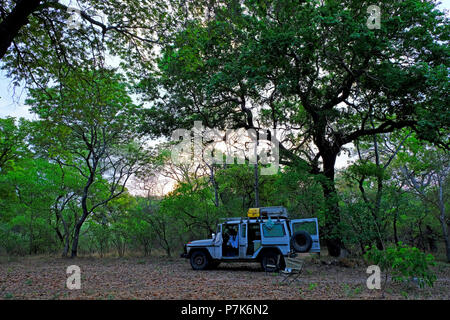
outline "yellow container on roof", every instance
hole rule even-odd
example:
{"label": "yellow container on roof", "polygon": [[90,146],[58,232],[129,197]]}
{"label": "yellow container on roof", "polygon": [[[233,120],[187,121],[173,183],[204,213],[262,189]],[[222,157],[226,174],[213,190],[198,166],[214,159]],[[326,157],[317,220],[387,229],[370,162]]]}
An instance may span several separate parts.
{"label": "yellow container on roof", "polygon": [[260,216],[260,209],[258,208],[249,208],[248,213],[248,217],[251,218],[255,218]]}

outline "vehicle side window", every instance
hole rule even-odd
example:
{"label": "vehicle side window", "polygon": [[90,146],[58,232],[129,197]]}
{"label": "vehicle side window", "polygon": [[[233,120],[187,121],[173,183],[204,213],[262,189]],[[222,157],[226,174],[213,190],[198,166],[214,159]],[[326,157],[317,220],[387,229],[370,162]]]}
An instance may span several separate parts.
{"label": "vehicle side window", "polygon": [[282,223],[276,223],[270,229],[266,227],[267,226],[263,224],[263,233],[264,237],[281,237],[285,236],[285,230]]}
{"label": "vehicle side window", "polygon": [[315,235],[317,234],[316,223],[313,221],[307,221],[303,222],[295,223],[293,225],[294,232],[296,232],[302,230],[306,231],[311,235]]}

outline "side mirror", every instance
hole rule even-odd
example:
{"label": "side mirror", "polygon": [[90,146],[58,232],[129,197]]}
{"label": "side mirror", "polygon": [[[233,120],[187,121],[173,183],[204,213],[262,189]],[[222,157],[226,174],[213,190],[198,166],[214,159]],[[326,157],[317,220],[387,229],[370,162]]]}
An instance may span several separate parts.
{"label": "side mirror", "polygon": [[213,240],[214,239],[215,239],[216,234],[214,233],[213,232],[211,236]]}

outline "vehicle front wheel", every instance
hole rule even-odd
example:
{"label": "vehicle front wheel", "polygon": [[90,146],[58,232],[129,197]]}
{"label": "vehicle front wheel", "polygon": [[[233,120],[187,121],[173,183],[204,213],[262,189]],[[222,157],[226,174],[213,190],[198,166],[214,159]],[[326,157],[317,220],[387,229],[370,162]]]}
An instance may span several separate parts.
{"label": "vehicle front wheel", "polygon": [[197,251],[193,252],[190,258],[190,262],[193,269],[196,270],[203,270],[207,269],[209,264],[209,260],[207,254],[202,251]]}

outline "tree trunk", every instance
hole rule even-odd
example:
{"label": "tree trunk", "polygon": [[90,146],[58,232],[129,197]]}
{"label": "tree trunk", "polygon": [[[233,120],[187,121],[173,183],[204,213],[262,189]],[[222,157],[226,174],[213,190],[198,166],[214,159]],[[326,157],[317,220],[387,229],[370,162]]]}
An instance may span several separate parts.
{"label": "tree trunk", "polygon": [[258,163],[254,164],[254,182],[255,200],[255,207],[258,208],[259,208],[259,182],[258,167]]}
{"label": "tree trunk", "polygon": [[359,189],[364,201],[367,205],[368,209],[372,216],[373,220],[373,225],[374,231],[377,235],[375,238],[376,245],[379,250],[383,250],[383,244],[380,230],[378,221],[380,204],[381,202],[381,197],[382,183],[380,183],[379,177],[377,178],[378,182],[378,187],[376,197],[376,201],[375,206],[372,206],[372,202],[368,198],[365,192],[365,189],[363,185],[366,177],[362,177],[359,181]]}
{"label": "tree trunk", "polygon": [[[65,234],[64,235],[65,240],[64,243],[64,248],[62,256],[65,257],[67,257],[69,249],[70,239],[70,235],[69,228],[65,220],[63,218],[62,220]],[[62,215],[61,216],[62,218]]]}
{"label": "tree trunk", "polygon": [[325,240],[329,255],[335,257],[337,257],[344,253],[343,249],[343,244],[339,236],[337,228],[340,222],[340,213],[337,194],[335,186],[335,164],[337,153],[333,154],[327,154],[322,156],[323,162],[323,166],[325,178],[321,183],[322,185],[326,208],[325,233]]}
{"label": "tree trunk", "polygon": [[[375,205],[373,213],[374,222],[377,234],[378,235],[376,241],[377,248],[380,250],[384,250],[384,246],[381,232],[380,227],[380,214],[381,202],[383,190],[383,178],[380,173],[379,173],[377,177],[377,191],[376,196]],[[379,165],[378,168],[380,169]]]}
{"label": "tree trunk", "polygon": [[83,214],[79,221],[77,223],[75,227],[74,234],[74,236],[72,244],[72,250],[71,257],[73,258],[77,256],[77,252],[78,246],[79,236],[81,228],[85,220],[89,214],[87,207],[87,192],[83,195],[81,203],[82,204]]}
{"label": "tree trunk", "polygon": [[[64,248],[63,250],[62,257],[67,257],[69,249],[70,236],[69,227],[62,214],[63,209],[65,205],[62,208],[62,209],[58,209],[57,205],[56,203],[54,207],[56,218],[57,216],[57,224],[59,220],[60,221],[62,222],[64,231],[64,235],[61,234],[57,226],[56,225],[56,229],[58,236],[61,240],[62,244],[64,244]],[[56,202],[58,202],[60,198],[59,196]]]}
{"label": "tree trunk", "polygon": [[[380,215],[381,202],[383,190],[383,182],[384,168],[380,164],[380,159],[379,155],[377,139],[377,135],[373,135],[374,148],[375,154],[376,165],[378,170],[376,178],[377,180],[377,190],[376,194],[375,205],[372,211],[372,214],[374,219],[374,223],[377,235],[376,241],[376,245],[379,250],[384,250],[384,247],[381,233],[379,219],[380,219]],[[372,127],[375,128],[375,127],[372,121]]]}
{"label": "tree trunk", "polygon": [[441,221],[442,230],[442,234],[444,238],[445,246],[445,251],[447,255],[447,262],[450,262],[450,242],[448,236],[448,226],[447,222],[445,218],[445,213],[444,188],[444,184],[443,179],[439,178],[438,180],[439,190],[439,214],[440,212],[439,219],[440,223]]}
{"label": "tree trunk", "polygon": [[439,220],[441,223],[444,241],[445,243],[447,262],[450,262],[450,245],[448,229],[448,225],[446,221],[445,208],[445,202],[443,192],[444,183],[443,179],[439,176],[438,182],[438,186],[439,188],[438,193],[439,203],[439,207],[440,213]]}
{"label": "tree trunk", "polygon": [[207,163],[207,165],[210,169],[210,181],[212,185],[213,185],[215,198],[214,203],[216,207],[219,207],[219,198],[218,187],[217,183],[215,179],[214,169],[214,165],[212,163],[210,167]]}
{"label": "tree trunk", "polygon": [[169,245],[167,243],[166,251],[167,257],[171,258],[171,249]]}
{"label": "tree trunk", "polygon": [[257,134],[256,140],[254,154],[255,152],[255,161],[256,161],[254,165],[254,182],[255,202],[255,207],[258,208],[259,208],[259,181],[258,164],[258,160],[257,147],[259,143],[258,138],[259,140],[259,132],[255,133]]}
{"label": "tree trunk", "polygon": [[448,261],[450,264],[450,244],[448,232],[448,224],[441,220],[442,229],[443,229],[444,238],[446,250],[447,263]]}
{"label": "tree trunk", "polygon": [[436,239],[434,235],[434,233],[430,225],[426,225],[426,237],[428,245],[429,250],[432,252],[436,252],[437,248],[436,243]]}
{"label": "tree trunk", "polygon": [[398,209],[397,208],[394,216],[393,225],[394,237],[395,245],[397,246],[399,241],[397,227],[398,211]]}
{"label": "tree trunk", "polygon": [[77,253],[79,236],[80,231],[82,224],[78,222],[75,228],[74,232],[74,236],[72,244],[72,249],[71,256],[72,258],[77,257]]}
{"label": "tree trunk", "polygon": [[83,213],[81,217],[76,224],[74,232],[74,236],[72,244],[72,250],[71,257],[73,258],[77,256],[78,243],[79,239],[79,234],[82,226],[84,222],[90,213],[87,206],[87,201],[89,189],[93,182],[94,182],[95,174],[97,166],[97,162],[95,162],[90,170],[90,175],[84,187],[83,192],[81,199],[81,205]]}
{"label": "tree trunk", "polygon": [[55,229],[56,233],[58,238],[63,245],[64,242],[64,237],[59,230],[58,227],[53,228]]}
{"label": "tree trunk", "polygon": [[144,243],[144,255],[145,257],[150,256],[151,252],[151,248],[149,243]]}
{"label": "tree trunk", "polygon": [[33,232],[34,228],[33,227],[33,211],[31,211],[31,215],[30,219],[29,230],[30,235],[29,238],[29,255],[31,255],[33,251],[33,243],[34,239]]}
{"label": "tree trunk", "polygon": [[2,35],[0,38],[0,59],[3,58],[14,39],[18,34],[21,28],[29,23],[28,17],[37,9],[41,2],[40,0],[18,0],[15,6],[11,12],[6,16],[0,24],[0,34]]}
{"label": "tree trunk", "polygon": [[70,240],[69,233],[67,233],[65,237],[64,248],[63,252],[62,257],[66,258],[68,256]]}

